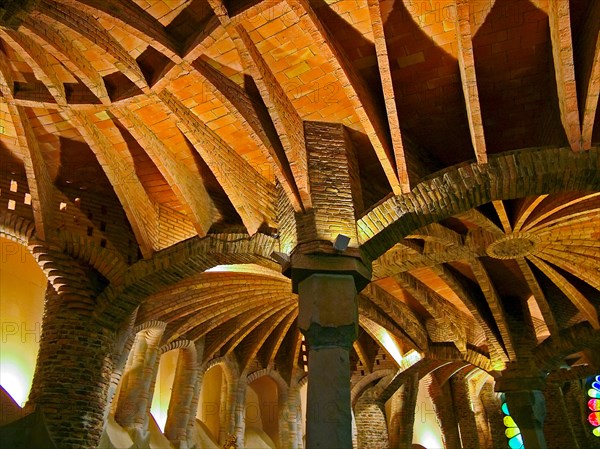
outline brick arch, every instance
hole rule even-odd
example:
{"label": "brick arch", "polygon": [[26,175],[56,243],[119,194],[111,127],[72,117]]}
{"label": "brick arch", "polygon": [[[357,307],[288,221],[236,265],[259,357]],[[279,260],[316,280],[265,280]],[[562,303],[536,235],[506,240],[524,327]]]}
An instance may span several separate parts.
{"label": "brick arch", "polygon": [[381,379],[387,376],[395,374],[394,370],[388,369],[380,370],[373,372],[368,375],[364,377],[354,385],[351,391],[351,403],[354,405],[356,401],[361,395],[372,383]]}
{"label": "brick arch", "polygon": [[249,384],[258,379],[262,377],[267,376],[271,378],[277,385],[280,393],[283,394],[287,392],[289,386],[278,372],[270,368],[265,368],[248,374],[247,379],[247,383]]}
{"label": "brick arch", "polygon": [[171,342],[162,346],[159,351],[161,355],[162,355],[173,350],[182,349],[188,349],[193,347],[194,343],[190,340],[183,339],[179,339]]}
{"label": "brick arch", "polygon": [[96,242],[83,236],[66,231],[62,231],[57,243],[65,254],[67,254],[83,263],[92,267],[112,283],[119,283],[127,270],[128,266],[122,256],[113,250],[102,247]]}
{"label": "brick arch", "polygon": [[218,265],[233,264],[257,264],[273,269],[279,268],[270,257],[271,252],[279,249],[279,240],[267,235],[258,233],[251,237],[245,234],[212,234],[205,237],[189,239],[157,253],[152,258],[140,261],[130,267],[123,277],[122,282],[109,285],[99,297],[96,318],[102,323],[110,328],[130,314],[146,297],[159,292],[166,287]]}
{"label": "brick arch", "polygon": [[28,246],[30,240],[32,240],[35,236],[35,225],[32,221],[6,211],[2,211],[0,214],[0,236],[21,244],[26,247]]}
{"label": "brick arch", "polygon": [[595,147],[588,151],[574,153],[568,148],[547,147],[526,149],[489,156],[488,164],[466,163],[443,170],[423,180],[409,193],[392,197],[377,206],[356,222],[362,242],[361,247],[367,256],[375,260],[416,229],[466,211],[494,200],[503,200],[568,191],[600,191],[600,147]]}

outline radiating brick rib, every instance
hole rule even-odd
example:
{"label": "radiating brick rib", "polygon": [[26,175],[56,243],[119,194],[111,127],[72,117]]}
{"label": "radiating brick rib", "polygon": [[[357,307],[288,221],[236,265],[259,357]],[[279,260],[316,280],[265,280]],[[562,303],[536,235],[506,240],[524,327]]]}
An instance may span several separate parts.
{"label": "radiating brick rib", "polygon": [[113,186],[116,194],[130,222],[144,257],[150,257],[156,248],[156,230],[151,227],[159,222],[158,210],[151,201],[136,174],[133,167],[126,162],[123,157],[115,148],[113,144],[92,121],[85,113],[76,111],[64,112],[75,126],[94,153],[105,174]]}
{"label": "radiating brick rib", "polygon": [[477,81],[472,38],[473,38],[470,21],[470,6],[468,0],[455,0],[456,14],[456,26],[458,45],[458,57],[467,114],[471,136],[472,144],[475,151],[476,160],[480,163],[487,163],[487,152]]}
{"label": "radiating brick rib", "polygon": [[503,363],[509,361],[508,354],[503,347],[501,336],[492,314],[487,312],[480,303],[483,298],[478,299],[467,285],[443,265],[438,265],[431,268],[454,292],[461,300],[472,314],[476,321],[483,330],[488,344],[490,354],[490,358],[494,364]]}
{"label": "radiating brick rib", "polygon": [[286,320],[280,325],[282,327],[279,329],[275,328],[274,336],[272,332],[273,344],[265,348],[265,366],[272,367],[275,361],[275,358],[277,354],[285,336],[289,331],[292,325],[295,323],[298,313],[297,308],[295,311],[291,312]]}
{"label": "radiating brick rib", "polygon": [[42,47],[37,44],[31,39],[20,33],[9,30],[0,29],[0,37],[18,53],[32,69],[37,79],[43,82],[48,90],[54,98],[58,105],[65,106],[67,103],[65,89],[57,74],[55,66],[60,65],[59,61],[53,60]]}
{"label": "radiating brick rib", "polygon": [[[238,362],[241,373],[247,371],[249,365],[255,357],[262,345],[269,336],[271,330],[275,328],[291,314],[296,307],[296,304],[290,304],[285,308],[268,316],[261,321],[253,322],[246,326],[246,329],[239,333],[236,338],[227,343],[223,350],[227,353],[233,351],[236,347],[242,349],[238,354]],[[244,343],[249,340],[247,344]]]}
{"label": "radiating brick rib", "polygon": [[516,356],[515,342],[507,321],[502,300],[497,291],[486,269],[479,259],[472,259],[469,263],[480,287],[488,304],[500,333],[507,354],[511,360],[515,360]]}
{"label": "radiating brick rib", "polygon": [[237,47],[243,62],[251,73],[271,116],[274,125],[287,156],[290,168],[295,180],[295,184],[300,195],[303,207],[307,209],[311,207],[310,190],[307,170],[307,158],[304,137],[304,130],[301,118],[290,100],[246,30],[239,24],[236,28],[229,27],[228,30]]}
{"label": "radiating brick rib", "polygon": [[[380,323],[379,317],[392,319],[398,326],[404,334],[399,337],[405,339],[421,351],[426,351],[428,346],[428,333],[418,316],[407,306],[392,295],[376,284],[372,284],[363,291],[359,297],[359,312],[365,314],[373,321]],[[362,301],[363,296],[367,301]]]}
{"label": "radiating brick rib", "polygon": [[438,223],[432,223],[416,230],[405,238],[409,239],[413,238],[427,240],[432,240],[437,242],[444,246],[462,246],[463,242],[462,236],[456,232]]}
{"label": "radiating brick rib", "polygon": [[537,257],[553,264],[564,270],[573,274],[589,284],[596,289],[600,291],[600,261],[595,263],[588,257],[576,254],[570,251],[568,247],[555,249],[550,246],[535,254]]}
{"label": "radiating brick rib", "polygon": [[[268,323],[272,326],[276,325],[282,319],[297,305],[286,301],[278,304],[273,307],[262,308],[258,316],[249,315],[248,317],[242,315],[243,321],[240,323],[235,323],[235,327],[234,332],[223,334],[222,339],[226,340],[221,349],[223,354],[226,355],[232,351],[253,331],[260,328],[263,324]],[[214,329],[215,332],[220,333],[220,329]],[[228,322],[225,326],[229,324]]]}
{"label": "radiating brick rib", "polygon": [[498,227],[495,223],[477,209],[470,209],[470,210],[457,215],[455,217],[474,224],[490,233],[498,235],[499,234],[503,234],[503,230]]}
{"label": "radiating brick rib", "polygon": [[17,139],[21,157],[23,161],[27,178],[27,183],[32,200],[31,204],[35,223],[36,235],[41,240],[49,238],[52,231],[54,208],[58,209],[58,205],[54,203],[54,187],[41,152],[38,142],[24,107],[14,105],[9,102],[8,106],[12,122],[17,132]]}
{"label": "radiating brick rib", "polygon": [[537,207],[548,195],[546,194],[533,197],[529,197],[524,199],[516,215],[516,221],[512,231],[516,233],[520,231],[522,226],[526,222]]}
{"label": "radiating brick rib", "polygon": [[19,31],[28,36],[44,47],[46,51],[53,56],[78,77],[103,104],[109,104],[110,100],[103,80],[99,73],[90,63],[85,55],[77,46],[71,45],[71,40],[60,32],[58,28],[53,27],[43,14],[35,13],[25,21]]}
{"label": "radiating brick rib", "polygon": [[[279,289],[272,291],[264,287],[260,291],[260,295],[250,291],[242,296],[233,294],[229,294],[229,301],[212,303],[207,301],[206,307],[201,307],[196,311],[202,314],[190,314],[183,320],[178,320],[169,324],[169,331],[166,337],[169,341],[175,340],[183,335],[195,340],[221,325],[236,316],[242,314],[247,313],[247,311],[273,304],[277,302],[285,302],[290,293]],[[241,297],[244,301],[239,301]]]}
{"label": "radiating brick rib", "polygon": [[571,32],[570,1],[550,1],[548,11],[556,82],[562,123],[572,151],[580,151],[582,147],[580,122],[575,75]]}
{"label": "radiating brick rib", "polygon": [[512,233],[512,225],[504,204],[503,201],[498,200],[496,201],[492,201],[492,203],[500,221],[502,225],[504,232],[508,234]]}
{"label": "radiating brick rib", "polygon": [[582,118],[582,150],[589,150],[591,147],[593,130],[597,113],[599,95],[600,91],[600,2],[590,2],[586,15],[587,17],[577,44],[577,48],[581,57],[581,61],[576,61],[577,67],[581,72],[579,76],[579,106],[582,111],[579,116]]}
{"label": "radiating brick rib", "polygon": [[377,109],[374,99],[362,80],[353,68],[351,63],[336,42],[335,38],[321,20],[313,7],[313,2],[309,0],[288,0],[288,3],[298,17],[302,27],[310,34],[321,53],[335,69],[335,76],[340,82],[348,99],[353,106],[368,137],[375,151],[389,183],[394,193],[399,194],[403,192],[396,172],[393,151],[387,129],[387,123]]}
{"label": "radiating brick rib", "polygon": [[381,81],[383,90],[385,106],[388,116],[388,120],[395,159],[396,168],[401,190],[404,193],[409,192],[411,187],[410,182],[407,163],[405,155],[405,148],[403,142],[395,96],[388,51],[380,7],[380,0],[368,0],[368,5],[373,33],[379,71]]}
{"label": "radiating brick rib", "polygon": [[[232,318],[217,328],[210,331],[206,336],[207,345],[203,355],[203,360],[207,361],[214,357],[219,350],[227,345],[231,345],[231,349],[236,344],[239,339],[243,338],[249,331],[246,327],[251,323],[265,319],[282,310],[289,310],[291,306],[284,302],[280,302],[275,306],[266,310],[266,312],[264,307],[258,307],[245,313]],[[237,329],[242,329],[241,333],[236,333]]]}
{"label": "radiating brick rib", "polygon": [[[459,349],[466,350],[466,344],[471,342],[467,342],[467,338],[465,326],[469,325],[470,319],[457,309],[454,305],[450,303],[443,297],[409,273],[398,273],[394,277],[406,291],[420,303],[441,327],[445,325],[447,334],[446,341],[451,341],[455,343]],[[431,340],[438,341],[430,332]],[[474,322],[470,324],[476,325]]]}
{"label": "radiating brick rib", "polygon": [[[241,371],[247,372],[252,366],[252,362],[256,359],[267,369],[273,368],[264,362],[264,358],[260,357],[260,353],[264,351],[264,347],[268,345],[269,339],[272,339],[272,334],[283,327],[288,327],[287,324],[297,316],[297,307],[291,305],[288,312],[284,312],[274,315],[270,318],[262,322],[259,326],[255,327],[247,337],[235,348],[238,362]],[[273,347],[270,345],[269,350]]]}
{"label": "radiating brick rib", "polygon": [[523,231],[527,231],[531,229],[536,225],[554,214],[569,207],[586,200],[595,198],[600,196],[600,192],[589,194],[561,204],[557,204],[549,210],[537,215],[530,221],[525,223],[523,227]]}
{"label": "radiating brick rib", "polygon": [[361,363],[366,369],[367,374],[373,372],[373,363],[369,358],[367,353],[362,343],[358,339],[353,343],[353,347]]}
{"label": "radiating brick rib", "polygon": [[585,319],[596,329],[600,329],[600,325],[597,312],[593,304],[580,292],[568,280],[549,265],[538,257],[531,255],[526,257],[532,262],[558,287],[577,308]]}
{"label": "radiating brick rib", "polygon": [[88,14],[105,18],[121,27],[144,42],[152,46],[176,62],[179,62],[179,49],[177,43],[168,34],[165,28],[160,22],[134,2],[125,2],[114,0],[60,0],[62,4],[84,11]]}
{"label": "radiating brick rib", "polygon": [[567,226],[575,225],[579,223],[584,223],[596,214],[600,213],[600,206],[598,207],[591,208],[576,212],[568,213],[551,220],[549,220],[537,225],[534,229],[536,233],[542,233],[544,234],[551,233],[557,229]]}
{"label": "radiating brick rib", "polygon": [[122,47],[116,39],[112,37],[108,31],[103,28],[94,20],[90,20],[88,16],[76,9],[66,5],[58,4],[52,0],[42,0],[38,7],[39,11],[54,21],[59,23],[69,28],[103,50],[115,60],[115,66],[133,82],[139,88],[146,91],[149,89],[141,70],[134,58]]}
{"label": "radiating brick rib", "polygon": [[[223,103],[232,105],[232,113],[237,116],[242,125],[248,129],[249,133],[268,161],[272,163],[275,174],[282,186],[289,200],[296,211],[302,211],[302,200],[283,147],[275,129],[268,111],[264,104],[251,97],[248,92],[225,76],[203,59],[198,59],[191,64],[201,75],[209,83],[216,89],[214,93]],[[272,133],[266,130],[272,128]]]}
{"label": "radiating brick rib", "polygon": [[547,299],[533,272],[527,262],[524,258],[517,258],[516,260],[521,271],[537,304],[540,309],[546,325],[547,326],[551,336],[558,336],[560,329]]}
{"label": "radiating brick rib", "polygon": [[157,95],[162,101],[173,113],[177,121],[178,126],[192,144],[209,167],[229,197],[251,235],[255,234],[263,223],[274,225],[275,221],[275,187],[260,175],[232,148],[224,141],[197,116],[187,108],[169,91],[164,90]]}
{"label": "radiating brick rib", "polygon": [[145,150],[166,180],[178,199],[184,207],[198,234],[202,237],[208,232],[213,221],[213,212],[214,206],[201,178],[191,170],[185,161],[178,160],[171,150],[164,145],[151,128],[146,125],[140,117],[126,107],[113,107],[111,110],[126,127],[131,134]]}

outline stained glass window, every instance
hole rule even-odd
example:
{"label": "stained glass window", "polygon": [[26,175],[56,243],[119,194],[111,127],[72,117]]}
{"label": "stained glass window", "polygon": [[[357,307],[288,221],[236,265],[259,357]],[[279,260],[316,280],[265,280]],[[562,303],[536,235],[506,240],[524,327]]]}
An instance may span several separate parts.
{"label": "stained glass window", "polygon": [[588,382],[589,388],[587,392],[589,399],[587,404],[590,411],[588,418],[588,421],[593,427],[592,433],[597,437],[600,437],[600,375],[590,378],[590,382]]}
{"label": "stained glass window", "polygon": [[509,412],[508,407],[506,403],[502,397],[502,406],[501,408],[504,415],[503,422],[506,428],[505,434],[508,439],[508,445],[510,449],[524,449],[524,444],[522,436],[520,430],[512,417]]}

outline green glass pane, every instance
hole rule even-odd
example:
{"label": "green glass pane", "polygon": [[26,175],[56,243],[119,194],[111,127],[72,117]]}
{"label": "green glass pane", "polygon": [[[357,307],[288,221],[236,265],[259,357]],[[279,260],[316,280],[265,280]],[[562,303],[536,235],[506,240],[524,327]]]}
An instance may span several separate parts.
{"label": "green glass pane", "polygon": [[588,396],[592,398],[596,398],[600,399],[600,391],[598,391],[594,389],[589,389],[588,392]]}
{"label": "green glass pane", "polygon": [[506,427],[517,427],[517,426],[515,422],[511,416],[506,416],[503,418],[503,422]]}
{"label": "green glass pane", "polygon": [[502,412],[506,415],[510,415],[509,410],[508,412],[508,407],[506,403],[503,403],[501,408]]}
{"label": "green glass pane", "polygon": [[510,427],[512,428],[508,428],[505,430],[505,434],[507,438],[512,438],[520,434],[520,429],[517,427]]}
{"label": "green glass pane", "polygon": [[523,441],[521,435],[519,435],[515,437],[510,439],[508,444],[509,444],[510,449],[521,449],[525,446],[523,446]]}
{"label": "green glass pane", "polygon": [[600,426],[598,427],[597,427],[592,431],[595,436],[600,437]]}

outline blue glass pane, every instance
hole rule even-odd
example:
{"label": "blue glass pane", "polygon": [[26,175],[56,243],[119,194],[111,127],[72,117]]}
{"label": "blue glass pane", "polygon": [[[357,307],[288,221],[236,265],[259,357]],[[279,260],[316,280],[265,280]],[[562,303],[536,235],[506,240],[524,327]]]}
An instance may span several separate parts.
{"label": "blue glass pane", "polygon": [[600,375],[599,375],[595,377],[595,381],[598,382],[600,382]]}
{"label": "blue glass pane", "polygon": [[522,436],[521,435],[517,435],[509,440],[509,445],[510,449],[521,449],[524,447],[523,442]]}
{"label": "blue glass pane", "polygon": [[508,407],[506,403],[503,403],[501,408],[502,412],[506,415],[510,415],[509,410],[508,412]]}
{"label": "blue glass pane", "polygon": [[600,391],[600,382],[596,381],[597,382],[593,382],[591,386],[593,386],[591,387],[597,390]]}

